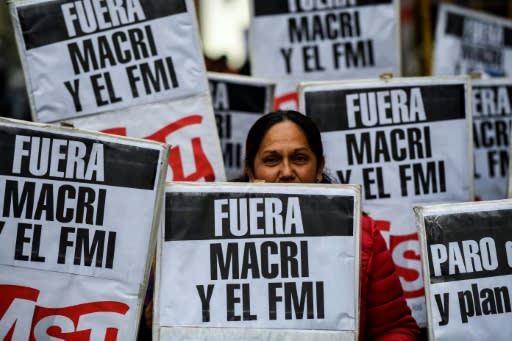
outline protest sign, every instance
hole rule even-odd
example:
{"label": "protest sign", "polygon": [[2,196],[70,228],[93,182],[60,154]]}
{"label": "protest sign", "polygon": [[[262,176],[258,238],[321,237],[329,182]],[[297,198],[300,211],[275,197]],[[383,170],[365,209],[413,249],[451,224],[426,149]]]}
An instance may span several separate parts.
{"label": "protest sign", "polygon": [[412,207],[414,203],[469,200],[473,198],[473,167],[469,97],[470,85],[466,77],[440,79],[428,78],[395,78],[384,80],[373,80],[318,82],[301,83],[299,90],[301,111],[314,120],[320,128],[327,168],[339,182],[363,185],[363,209],[373,217],[387,240],[409,305],[418,323],[424,325],[425,319],[423,286],[418,244]]}
{"label": "protest sign", "polygon": [[282,108],[297,109],[297,82],[308,81],[376,77],[383,73],[390,72],[399,76],[401,72],[399,29],[399,0],[349,1],[311,1],[291,0],[259,1],[251,0],[250,47],[252,75],[277,81],[275,107]]}
{"label": "protest sign", "polygon": [[507,188],[509,153],[509,143],[510,129],[512,122],[512,79],[501,78],[472,80],[472,97],[473,129],[475,172],[475,194],[477,199],[484,200],[503,199],[507,197]]}
{"label": "protest sign", "polygon": [[264,114],[270,112],[273,106],[275,83],[266,80],[237,75],[232,75],[210,72],[208,77],[217,126],[217,130],[221,145],[223,156],[225,172],[228,179],[233,179],[243,174],[244,162],[244,146],[248,131],[255,121]]}
{"label": "protest sign", "polygon": [[433,75],[461,75],[479,72],[494,76],[512,76],[512,42],[510,38],[512,33],[512,20],[457,6],[440,3],[438,11],[433,59]]}
{"label": "protest sign", "polygon": [[360,187],[351,185],[332,185],[221,183],[171,183],[166,186],[165,203],[165,224],[160,236],[157,264],[156,306],[154,311],[155,329],[160,333],[160,340],[174,339],[180,335],[207,340],[238,340],[246,330],[253,340],[305,338],[355,340],[358,322]]}
{"label": "protest sign", "polygon": [[11,12],[28,91],[34,121],[51,122],[138,105],[190,96],[207,91],[206,81],[197,83],[197,76],[205,73],[201,50],[197,38],[195,19],[191,0],[130,0],[111,2],[84,0],[77,1],[55,0],[23,0],[12,3]]}
{"label": "protest sign", "polygon": [[37,340],[51,338],[81,340],[135,340],[150,264],[156,243],[158,217],[162,201],[167,147],[156,142],[114,137],[108,135],[11,120],[0,119],[0,210],[0,340]]}
{"label": "protest sign", "polygon": [[512,200],[498,200],[494,201],[431,205],[415,207],[418,228],[420,235],[423,269],[425,276],[425,285],[428,313],[429,340],[453,340],[457,339],[472,340],[508,340],[512,334],[512,327],[510,320],[512,313],[511,302],[512,278]]}

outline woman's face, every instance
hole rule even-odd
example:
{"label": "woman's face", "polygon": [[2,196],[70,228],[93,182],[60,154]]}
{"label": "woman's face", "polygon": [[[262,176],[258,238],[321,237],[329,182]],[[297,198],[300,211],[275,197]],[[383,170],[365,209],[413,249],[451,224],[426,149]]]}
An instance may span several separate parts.
{"label": "woman's face", "polygon": [[266,182],[284,182],[311,183],[322,180],[323,164],[318,164],[318,160],[308,144],[306,137],[300,127],[291,121],[287,120],[276,124],[270,128],[264,136],[253,162],[253,169],[247,167],[246,171],[249,176],[250,181],[264,180]]}

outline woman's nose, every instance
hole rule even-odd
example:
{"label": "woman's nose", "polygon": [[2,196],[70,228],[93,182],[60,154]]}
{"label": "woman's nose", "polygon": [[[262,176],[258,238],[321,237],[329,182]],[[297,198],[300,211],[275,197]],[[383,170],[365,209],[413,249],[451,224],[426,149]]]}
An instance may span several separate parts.
{"label": "woman's nose", "polygon": [[281,181],[289,181],[294,179],[294,174],[292,166],[288,161],[284,161],[282,164],[280,178]]}

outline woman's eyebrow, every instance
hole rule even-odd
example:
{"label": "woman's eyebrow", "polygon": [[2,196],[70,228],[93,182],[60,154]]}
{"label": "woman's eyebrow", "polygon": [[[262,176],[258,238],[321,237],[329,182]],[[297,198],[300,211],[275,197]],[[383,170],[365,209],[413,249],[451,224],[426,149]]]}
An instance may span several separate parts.
{"label": "woman's eyebrow", "polygon": [[310,151],[311,149],[307,147],[302,147],[294,149],[294,152],[297,152]]}

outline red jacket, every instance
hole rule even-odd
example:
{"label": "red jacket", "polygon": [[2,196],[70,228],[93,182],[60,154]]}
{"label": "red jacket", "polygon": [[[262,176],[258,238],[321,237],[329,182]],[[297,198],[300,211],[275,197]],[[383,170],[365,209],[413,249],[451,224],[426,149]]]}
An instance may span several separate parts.
{"label": "red jacket", "polygon": [[375,222],[367,215],[363,213],[361,224],[361,234],[360,291],[361,295],[360,306],[360,328],[359,340],[398,341],[417,340],[419,329],[406,303],[401,285],[390,253],[382,236],[375,226]]}

